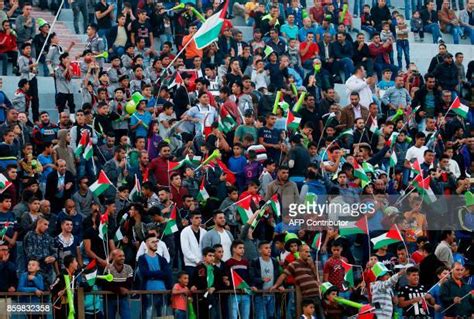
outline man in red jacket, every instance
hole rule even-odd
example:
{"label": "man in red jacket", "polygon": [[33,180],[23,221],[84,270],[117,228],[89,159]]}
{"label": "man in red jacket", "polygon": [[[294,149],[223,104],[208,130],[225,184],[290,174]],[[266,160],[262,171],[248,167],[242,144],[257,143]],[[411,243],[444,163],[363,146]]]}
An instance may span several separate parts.
{"label": "man in red jacket", "polygon": [[16,36],[14,32],[11,27],[9,20],[4,20],[2,26],[0,33],[0,59],[2,62],[2,75],[7,75],[8,63],[9,59],[16,62],[18,53],[17,42]]}
{"label": "man in red jacket", "polygon": [[392,48],[393,44],[390,39],[382,43],[381,39],[379,34],[374,34],[372,38],[372,43],[369,44],[369,51],[370,55],[374,58],[374,68],[377,73],[378,78],[381,79],[382,74],[381,74],[383,70],[388,69],[392,70],[392,81],[398,73],[398,68],[394,65],[390,64],[390,60],[389,53],[393,50]]}
{"label": "man in red jacket", "polygon": [[153,159],[151,163],[150,162],[149,172],[154,174],[156,182],[158,187],[164,187],[162,186],[168,187],[170,183],[169,176],[169,160],[171,155],[171,151],[170,146],[166,143],[160,143],[158,146],[159,155],[157,158]]}

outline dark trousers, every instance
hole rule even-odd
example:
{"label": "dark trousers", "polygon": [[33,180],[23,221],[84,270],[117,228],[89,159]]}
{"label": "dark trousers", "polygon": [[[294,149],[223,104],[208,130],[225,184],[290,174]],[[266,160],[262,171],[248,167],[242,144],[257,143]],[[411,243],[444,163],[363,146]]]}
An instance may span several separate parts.
{"label": "dark trousers", "polygon": [[76,34],[80,34],[81,33],[79,27],[79,14],[82,14],[83,22],[83,32],[85,33],[87,28],[88,22],[88,17],[87,6],[85,1],[77,0],[76,1],[72,3],[73,19],[74,27]]}
{"label": "dark trousers", "polygon": [[12,61],[12,65],[15,66],[17,60],[18,54],[18,52],[14,51],[8,51],[10,52],[0,53],[0,61],[2,61],[2,75],[4,75],[6,76],[8,71],[8,67],[9,61]]}
{"label": "dark trousers", "polygon": [[31,105],[33,120],[35,122],[39,120],[39,101],[38,90],[37,79],[35,76],[33,79],[29,81],[30,87],[29,92],[28,92],[31,97]]}
{"label": "dark trousers", "polygon": [[58,112],[62,112],[66,109],[66,103],[68,107],[71,114],[75,113],[75,110],[74,97],[72,93],[67,94],[65,93],[57,93],[56,98],[56,103],[58,108]]}

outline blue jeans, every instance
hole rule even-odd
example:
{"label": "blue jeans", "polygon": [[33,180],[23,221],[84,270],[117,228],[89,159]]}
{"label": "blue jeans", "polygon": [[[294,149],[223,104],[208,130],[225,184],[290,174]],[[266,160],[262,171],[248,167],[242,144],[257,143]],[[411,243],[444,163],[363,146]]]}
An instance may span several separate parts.
{"label": "blue jeans", "polygon": [[275,317],[275,297],[271,295],[267,295],[269,296],[255,296],[254,302],[255,312],[255,319],[271,319]]}
{"label": "blue jeans", "polygon": [[376,32],[377,34],[377,31],[373,26],[363,25],[362,24],[361,29],[364,31],[368,33],[370,38],[372,38],[372,37]]}
{"label": "blue jeans", "polygon": [[94,166],[92,162],[94,160],[92,159],[87,160],[80,156],[80,161],[77,168],[77,174],[78,178],[80,178],[84,176],[86,176],[90,179],[94,179],[94,178],[98,172],[96,167],[96,172],[94,172]]}
{"label": "blue jeans", "polygon": [[353,14],[356,15],[361,15],[363,11],[364,2],[366,2],[363,0],[355,0],[354,3]]}
{"label": "blue jeans", "polygon": [[[130,306],[128,302],[128,298],[126,296],[124,297],[120,297],[112,296],[112,298],[107,297],[107,317],[110,318],[116,318],[116,312],[118,311],[120,315],[121,319],[131,319],[131,315]],[[118,305],[118,309],[117,308]]]}
{"label": "blue jeans", "polygon": [[405,5],[405,19],[409,20],[411,17],[413,12],[417,10],[421,10],[422,6],[422,1],[420,0],[406,0],[404,1]]}
{"label": "blue jeans", "polygon": [[339,75],[340,70],[343,70],[345,75],[345,80],[346,80],[353,74],[354,70],[354,66],[353,61],[349,58],[343,58],[338,61],[337,60],[337,65],[336,70],[337,70],[336,74]]}
{"label": "blue jeans", "polygon": [[146,309],[145,314],[145,319],[152,319],[153,317],[153,311],[155,308],[156,312],[156,316],[160,317],[162,314],[162,305],[164,304],[164,300],[163,295],[147,295],[145,299],[146,304],[145,309]]}
{"label": "blue jeans", "polygon": [[469,27],[466,26],[462,27],[462,28],[464,32],[464,35],[469,37],[472,45],[473,43],[474,45],[474,29],[473,29],[474,27]]}
{"label": "blue jeans", "polygon": [[397,53],[397,59],[399,68],[402,69],[402,56],[404,53],[405,57],[405,60],[407,69],[410,63],[409,45],[409,41],[407,40],[398,40],[396,41]]}
{"label": "blue jeans", "polygon": [[437,43],[438,40],[441,36],[439,25],[436,23],[432,23],[425,26],[424,27],[424,31],[430,33],[432,33],[433,41],[433,43]]}
{"label": "blue jeans", "polygon": [[187,313],[187,312],[182,310],[176,309],[178,310],[174,310],[174,314],[175,314],[174,318],[177,319],[186,319],[188,318]]}
{"label": "blue jeans", "polygon": [[452,34],[454,44],[459,44],[461,35],[463,34],[462,30],[460,26],[455,26],[450,24],[446,26],[446,32]]}
{"label": "blue jeans", "polygon": [[240,319],[249,319],[250,317],[250,310],[251,300],[249,295],[237,294],[232,294],[230,295],[229,296],[229,318],[232,319],[238,319],[240,316]]}

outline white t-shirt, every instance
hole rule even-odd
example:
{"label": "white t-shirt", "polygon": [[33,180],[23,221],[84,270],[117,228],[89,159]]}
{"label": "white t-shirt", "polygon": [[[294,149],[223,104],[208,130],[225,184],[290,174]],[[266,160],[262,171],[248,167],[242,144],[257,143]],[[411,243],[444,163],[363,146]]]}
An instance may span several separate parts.
{"label": "white t-shirt", "polygon": [[220,237],[220,241],[223,248],[223,252],[224,252],[222,260],[225,262],[229,259],[231,258],[231,246],[232,242],[230,237],[229,236],[226,231],[222,231],[224,232],[218,232]]}
{"label": "white t-shirt", "polygon": [[[165,258],[168,263],[170,262],[170,257],[168,249],[166,245],[162,240],[158,241],[157,250],[157,254],[164,258]],[[145,242],[143,241],[140,246],[137,252],[136,257],[136,261],[138,261],[139,257],[147,253],[148,251]]]}
{"label": "white t-shirt", "polygon": [[407,161],[412,162],[413,159],[417,159],[420,164],[424,162],[424,153],[428,148],[425,146],[420,147],[422,148],[418,148],[414,146],[411,146],[407,151],[406,156],[406,160],[409,160]]}

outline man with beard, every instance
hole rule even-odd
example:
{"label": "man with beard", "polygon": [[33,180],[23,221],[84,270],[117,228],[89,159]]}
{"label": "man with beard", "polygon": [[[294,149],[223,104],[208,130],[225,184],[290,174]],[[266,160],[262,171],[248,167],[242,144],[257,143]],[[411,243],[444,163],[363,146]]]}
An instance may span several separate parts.
{"label": "man with beard", "polygon": [[[115,149],[114,153],[114,157],[105,164],[103,169],[105,173],[113,185],[120,186],[119,182],[122,178],[127,176],[128,172],[126,170],[126,151],[124,147],[119,145]],[[106,198],[115,198],[116,191],[114,187],[109,187],[105,194]]]}
{"label": "man with beard", "polygon": [[149,168],[149,173],[153,174],[155,178],[157,186],[169,186],[170,180],[169,182],[169,177],[168,173],[163,173],[169,171],[169,160],[171,156],[171,149],[168,143],[163,142],[158,145],[159,156],[151,161]]}
{"label": "man with beard", "polygon": [[267,190],[266,192],[265,201],[269,200],[273,195],[278,194],[282,204],[283,210],[283,214],[288,213],[289,205],[295,203],[299,203],[299,194],[297,186],[294,182],[289,181],[289,168],[286,166],[280,166],[277,171],[277,179],[268,184]]}

